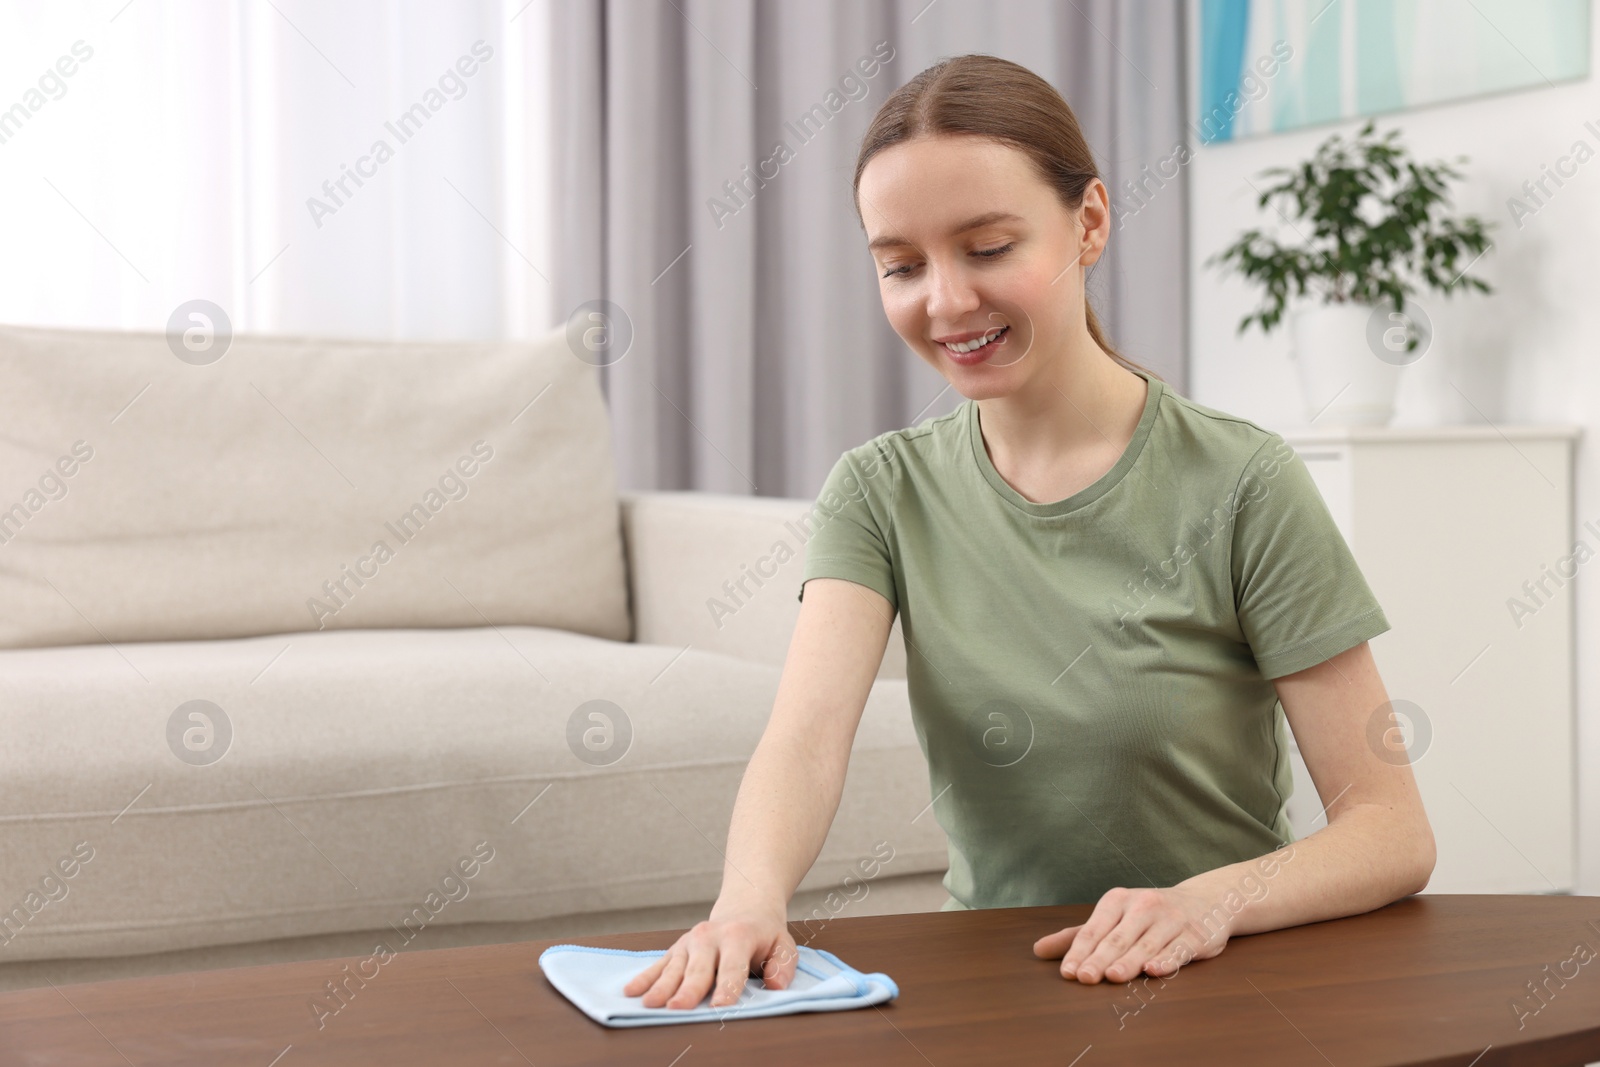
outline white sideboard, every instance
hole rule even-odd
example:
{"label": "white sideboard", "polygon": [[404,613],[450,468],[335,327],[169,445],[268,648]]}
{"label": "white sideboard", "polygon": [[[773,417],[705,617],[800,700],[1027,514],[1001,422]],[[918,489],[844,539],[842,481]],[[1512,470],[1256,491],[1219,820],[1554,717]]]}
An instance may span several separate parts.
{"label": "white sideboard", "polygon": [[[1579,426],[1416,428],[1345,427],[1282,433],[1305,462],[1393,628],[1371,641],[1374,657],[1397,712],[1438,846],[1438,861],[1427,892],[1463,893],[1571,892],[1576,868],[1574,578],[1586,565],[1571,557],[1579,540],[1600,554],[1600,522],[1574,523],[1572,459]],[[1318,795],[1296,746],[1292,756],[1296,786],[1288,811],[1298,837],[1305,837],[1326,825]]]}

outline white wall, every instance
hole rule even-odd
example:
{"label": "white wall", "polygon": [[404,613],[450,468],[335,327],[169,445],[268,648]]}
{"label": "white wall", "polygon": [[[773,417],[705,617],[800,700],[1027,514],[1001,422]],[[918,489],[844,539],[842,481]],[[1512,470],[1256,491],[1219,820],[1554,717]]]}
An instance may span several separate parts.
{"label": "white wall", "polygon": [[[1519,226],[1506,203],[1581,140],[1600,153],[1600,84],[1590,80],[1377,116],[1380,132],[1396,125],[1416,158],[1427,161],[1466,155],[1466,179],[1455,187],[1454,209],[1495,223],[1492,248],[1471,270],[1496,292],[1420,299],[1436,331],[1432,347],[1403,377],[1394,425],[1568,423],[1585,428],[1576,453],[1575,519],[1600,521],[1600,363],[1595,353],[1600,317],[1600,154],[1585,164]],[[1256,291],[1201,264],[1248,228],[1268,224],[1251,183],[1266,166],[1299,164],[1331,133],[1353,134],[1363,120],[1197,147],[1190,168],[1191,361],[1188,396],[1282,433],[1307,424],[1283,323],[1265,338],[1256,325],[1239,337],[1235,325],[1259,303]],[[1590,560],[1563,594],[1576,594],[1579,812],[1578,892],[1600,895],[1600,654],[1600,560]],[[1515,708],[1507,708],[1505,742],[1516,741]]]}

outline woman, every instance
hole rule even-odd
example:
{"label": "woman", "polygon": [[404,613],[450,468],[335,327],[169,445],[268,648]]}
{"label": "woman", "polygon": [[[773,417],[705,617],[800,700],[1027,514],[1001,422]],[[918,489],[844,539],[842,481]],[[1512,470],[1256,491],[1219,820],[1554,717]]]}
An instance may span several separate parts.
{"label": "woman", "polygon": [[[1276,433],[1184,398],[1110,346],[1085,298],[1084,270],[1102,256],[1112,229],[1108,194],[1069,107],[1048,83],[1006,59],[967,54],[927,68],[885,102],[865,134],[855,173],[856,202],[888,319],[905,342],[968,399],[953,412],[847,450],[826,480],[806,557],[799,617],[771,719],[742,783],[730,830],[723,890],[710,914],[625,988],[651,1007],[734,1003],[753,968],[775,989],[792,980],[796,949],[785,924],[787,900],[818,854],[839,800],[852,739],[897,611],[901,615],[911,703],[950,857],[945,909],[1094,903],[1088,921],[1040,936],[1032,948],[1081,983],[1170,975],[1187,961],[1215,956],[1231,937],[1368,911],[1426,887],[1435,843],[1404,753],[1367,740],[1397,732],[1367,642],[1390,627],[1301,461]],[[1327,827],[1296,843],[1284,806],[1292,787],[1286,716],[1326,809]]]}

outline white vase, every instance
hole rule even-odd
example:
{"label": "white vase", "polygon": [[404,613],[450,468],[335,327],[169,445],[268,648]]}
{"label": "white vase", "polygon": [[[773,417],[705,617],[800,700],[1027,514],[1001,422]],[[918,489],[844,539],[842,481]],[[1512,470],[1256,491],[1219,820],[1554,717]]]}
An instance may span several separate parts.
{"label": "white vase", "polygon": [[1404,350],[1404,321],[1370,304],[1334,302],[1294,311],[1291,321],[1291,355],[1300,378],[1307,419],[1319,427],[1334,425],[1387,425],[1393,417],[1400,375],[1407,363],[1416,361],[1426,349],[1429,338],[1424,336],[1416,349],[1409,353]]}

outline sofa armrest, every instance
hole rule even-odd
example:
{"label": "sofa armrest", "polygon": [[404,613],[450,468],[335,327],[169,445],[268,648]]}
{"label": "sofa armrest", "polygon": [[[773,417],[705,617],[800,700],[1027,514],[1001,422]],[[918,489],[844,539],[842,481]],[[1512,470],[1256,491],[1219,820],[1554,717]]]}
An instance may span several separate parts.
{"label": "sofa armrest", "polygon": [[[722,653],[782,667],[797,618],[808,526],[803,520],[815,501],[689,491],[626,491],[619,493],[635,641]],[[877,677],[905,679],[905,654],[897,617]]]}

